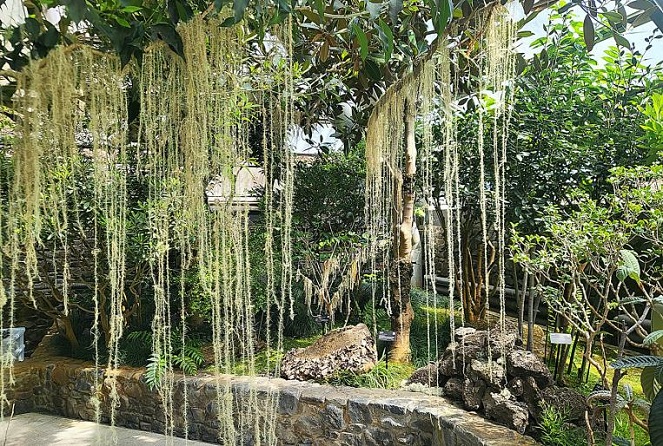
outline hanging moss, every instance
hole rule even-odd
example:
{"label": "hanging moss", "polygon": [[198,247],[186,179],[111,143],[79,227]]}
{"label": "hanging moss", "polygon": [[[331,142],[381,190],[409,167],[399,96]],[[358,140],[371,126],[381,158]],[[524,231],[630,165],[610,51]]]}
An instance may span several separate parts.
{"label": "hanging moss", "polygon": [[[141,94],[141,109],[137,167],[129,167],[126,98],[127,77],[118,60],[82,47],[58,48],[41,61],[32,63],[20,76],[17,108],[21,114],[20,137],[13,158],[15,175],[9,191],[11,207],[0,216],[0,224],[6,225],[11,256],[10,293],[0,288],[0,303],[13,300],[16,277],[24,273],[31,284],[37,278],[37,251],[45,225],[63,236],[57,241],[65,252],[65,263],[59,274],[65,314],[68,308],[69,269],[67,257],[67,230],[82,225],[76,214],[76,201],[74,175],[83,156],[92,160],[94,201],[98,204],[94,217],[94,312],[95,358],[100,368],[97,342],[101,326],[107,334],[108,361],[105,384],[110,389],[109,416],[113,424],[119,399],[115,376],[120,363],[119,342],[125,329],[124,297],[127,243],[127,184],[129,175],[141,175],[148,179],[147,224],[151,235],[149,257],[154,309],[152,366],[159,377],[158,389],[164,409],[166,435],[175,433],[174,395],[176,378],[173,351],[183,350],[187,334],[184,284],[178,291],[170,291],[176,274],[184,274],[194,266],[199,273],[200,287],[211,302],[215,367],[217,374],[233,369],[237,361],[248,362],[248,374],[255,374],[256,339],[248,238],[249,226],[248,207],[234,202],[233,191],[237,168],[250,158],[249,123],[259,108],[264,115],[277,117],[264,126],[264,140],[268,233],[265,246],[268,265],[268,308],[278,307],[278,314],[269,314],[267,324],[277,325],[278,349],[282,346],[281,330],[285,314],[293,317],[291,244],[294,156],[288,142],[294,118],[294,67],[289,55],[292,49],[291,19],[284,25],[278,35],[283,45],[283,62],[259,80],[249,79],[246,67],[248,45],[240,27],[223,28],[218,21],[197,17],[180,28],[186,58],[181,58],[161,43],[147,49],[138,75]],[[275,418],[276,394],[261,400],[252,388],[242,400],[234,399],[229,388],[217,381],[219,436],[223,444],[235,443],[238,437],[252,437],[256,444],[276,444]],[[214,176],[221,176],[231,191],[220,206],[212,212],[205,201],[207,185]],[[93,142],[92,152],[83,155],[76,142],[76,132],[87,131]],[[0,390],[6,402],[5,385],[11,382],[11,360],[3,357]],[[181,318],[182,345],[172,346],[175,315]],[[100,420],[102,386],[97,377],[93,402]],[[276,280],[274,253],[282,252],[282,276]],[[106,275],[111,288],[106,302],[101,277]],[[182,386],[185,417],[188,403],[186,386]],[[172,253],[178,251],[179,264],[174,270]],[[274,236],[276,221],[281,225],[279,240]],[[274,187],[277,181],[281,188],[276,201]],[[278,171],[272,167],[277,160],[283,163]],[[255,80],[253,91],[245,86]],[[107,304],[109,313],[100,310]]]}

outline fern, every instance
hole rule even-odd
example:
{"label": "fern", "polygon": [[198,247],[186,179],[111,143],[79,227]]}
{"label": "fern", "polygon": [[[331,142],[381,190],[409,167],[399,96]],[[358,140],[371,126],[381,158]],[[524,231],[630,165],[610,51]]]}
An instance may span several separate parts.
{"label": "fern", "polygon": [[644,338],[643,343],[644,345],[648,345],[652,344],[656,342],[661,338],[663,337],[663,330],[656,330],[649,334]]}
{"label": "fern", "polygon": [[182,355],[178,355],[173,358],[173,363],[179,367],[184,373],[188,375],[192,375],[197,373],[197,366],[194,360],[188,356]]}
{"label": "fern", "polygon": [[[174,332],[171,337],[171,342],[173,346],[174,350],[173,354],[166,354],[160,355],[153,353],[149,356],[145,376],[145,381],[151,391],[160,385],[163,376],[169,364],[173,364],[188,375],[195,375],[200,367],[205,363],[204,356],[200,347],[203,342],[202,337],[187,338],[185,346],[182,346],[180,334]],[[151,344],[151,332],[137,331],[129,334],[126,339],[135,341],[139,343],[148,342]]]}
{"label": "fern", "polygon": [[187,356],[185,357],[191,358],[192,362],[198,367],[202,366],[205,362],[205,359],[201,349],[197,346],[191,345],[185,345],[182,351],[182,356]]}
{"label": "fern", "polygon": [[659,367],[663,366],[663,357],[652,356],[644,355],[629,357],[620,359],[611,363],[611,367],[617,369],[639,368],[650,367]]}
{"label": "fern", "polygon": [[165,356],[161,356],[157,354],[152,354],[149,359],[146,367],[146,371],[144,377],[146,383],[149,389],[152,390],[159,386],[167,366],[167,361]]}
{"label": "fern", "polygon": [[127,341],[138,342],[145,345],[152,345],[152,332],[146,330],[144,331],[133,331],[127,335]]}

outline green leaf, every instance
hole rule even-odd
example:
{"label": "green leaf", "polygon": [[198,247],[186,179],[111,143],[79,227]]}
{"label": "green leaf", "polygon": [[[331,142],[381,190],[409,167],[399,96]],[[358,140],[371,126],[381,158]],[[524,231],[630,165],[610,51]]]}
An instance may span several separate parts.
{"label": "green leaf", "polygon": [[365,66],[366,72],[370,78],[377,81],[381,79],[382,78],[382,74],[380,69],[376,62],[374,61],[370,58],[369,57],[366,61]]}
{"label": "green leaf", "polygon": [[181,37],[173,26],[169,24],[156,24],[151,27],[151,31],[154,38],[162,40],[177,54],[184,58],[183,43]]}
{"label": "green leaf", "polygon": [[638,27],[650,21],[653,14],[656,10],[654,8],[650,8],[639,13],[634,13],[628,16],[627,22],[632,25],[633,28]]}
{"label": "green leaf", "polygon": [[630,49],[630,44],[628,40],[624,37],[621,35],[617,33],[613,33],[613,37],[617,45],[621,46],[625,48]]}
{"label": "green leaf", "polygon": [[359,25],[355,23],[353,26],[353,30],[356,36],[360,46],[360,56],[362,60],[365,60],[368,55],[368,40],[366,35]]}
{"label": "green leaf", "polygon": [[532,31],[526,30],[520,30],[522,31],[518,31],[517,36],[519,38],[525,38],[529,37],[534,36],[534,33]]}
{"label": "green leaf", "polygon": [[54,26],[50,26],[48,30],[39,36],[38,41],[46,47],[51,48],[55,46],[58,43],[60,34]]}
{"label": "green leaf", "polygon": [[397,23],[398,19],[398,15],[399,15],[403,8],[403,0],[389,0],[389,15],[392,23]]}
{"label": "green leaf", "polygon": [[85,0],[67,0],[63,2],[66,7],[68,12],[68,16],[73,22],[77,23],[85,19],[87,14],[88,8]]}
{"label": "green leaf", "polygon": [[248,0],[233,0],[233,7],[234,19],[236,23],[240,21],[242,18],[244,14],[244,12],[248,4]]}
{"label": "green leaf", "polygon": [[650,9],[654,7],[653,3],[647,0],[635,0],[631,2],[630,2],[625,6],[627,6],[634,9],[641,10],[646,10]]}
{"label": "green leaf", "polygon": [[663,392],[659,390],[653,402],[650,410],[648,423],[649,429],[650,441],[653,446],[658,446],[663,445]]}
{"label": "green leaf", "polygon": [[661,338],[663,337],[663,330],[656,330],[649,334],[644,338],[643,343],[644,345],[648,345],[652,344],[656,342]]}
{"label": "green leaf", "polygon": [[139,6],[126,6],[121,9],[122,12],[129,13],[134,13],[142,10],[143,9]]}
{"label": "green leaf", "polygon": [[365,4],[366,9],[368,12],[371,19],[374,20],[378,18],[381,12],[382,8],[382,7],[381,3],[375,3],[368,1]]}
{"label": "green leaf", "polygon": [[115,21],[121,26],[125,28],[130,28],[131,26],[129,22],[125,19],[119,16],[114,16]]}
{"label": "green leaf", "polygon": [[640,276],[641,272],[639,262],[637,257],[633,251],[622,249],[620,251],[621,263],[618,268],[616,273],[619,280],[623,282],[628,276],[637,282],[640,282]]}
{"label": "green leaf", "polygon": [[26,31],[30,34],[33,38],[39,35],[40,30],[40,26],[38,21],[31,17],[29,17],[25,19],[25,21],[24,26]]}
{"label": "green leaf", "polygon": [[600,14],[603,16],[611,23],[614,24],[622,23],[623,19],[623,17],[620,13],[612,11],[607,11]]}
{"label": "green leaf", "polygon": [[595,35],[593,23],[591,16],[588,13],[585,17],[583,24],[583,35],[586,47],[589,52],[593,49],[595,41]]}
{"label": "green leaf", "polygon": [[643,368],[640,376],[640,380],[643,391],[648,400],[653,400],[655,396],[660,390],[660,384],[659,380],[660,368],[651,366]]}
{"label": "green leaf", "polygon": [[385,62],[389,61],[393,52],[394,44],[394,38],[393,33],[391,29],[386,22],[381,19],[379,21],[379,25],[382,32],[383,42],[385,49]]}
{"label": "green leaf", "polygon": [[436,31],[441,34],[443,33],[452,15],[452,11],[453,7],[449,0],[436,0],[437,6],[436,10],[437,14],[437,19],[433,21],[436,25]]}
{"label": "green leaf", "polygon": [[659,367],[663,366],[663,357],[652,356],[648,355],[639,355],[641,356],[626,357],[611,363],[611,367],[615,369],[643,368],[646,367]]}
{"label": "green leaf", "polygon": [[627,269],[623,266],[619,266],[616,271],[616,274],[615,272],[617,278],[620,282],[624,282],[629,276]]}

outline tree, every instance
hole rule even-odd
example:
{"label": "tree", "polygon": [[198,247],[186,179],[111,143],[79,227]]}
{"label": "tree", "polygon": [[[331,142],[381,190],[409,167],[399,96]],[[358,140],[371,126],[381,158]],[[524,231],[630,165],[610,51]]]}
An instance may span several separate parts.
{"label": "tree", "polygon": [[[612,46],[603,57],[604,65],[598,66],[584,45],[583,25],[568,12],[552,14],[546,35],[532,42],[532,49],[537,52],[513,82],[511,124],[508,130],[505,188],[505,213],[507,224],[516,224],[520,234],[539,233],[542,229],[542,212],[553,203],[565,211],[571,211],[576,204],[568,199],[569,192],[577,187],[598,201],[613,189],[609,181],[611,167],[645,164],[653,152],[642,127],[647,120],[642,111],[647,104],[652,93],[660,89],[661,67],[642,65],[647,52]],[[492,96],[473,94],[459,100],[459,105],[466,108],[458,113],[461,191],[460,195],[462,270],[457,285],[464,302],[466,321],[478,322],[485,313],[486,295],[483,291],[484,284],[494,279],[494,271],[497,266],[491,254],[492,248],[484,250],[480,224],[478,173],[474,167],[479,163],[477,149],[478,121],[483,115],[485,140],[491,138],[495,125],[502,127],[502,120],[496,122],[491,118]],[[529,284],[534,278],[522,271],[522,284],[515,280],[521,319],[530,289]],[[439,150],[436,154],[436,195],[443,196],[445,188],[443,170],[445,153]],[[651,42],[663,37],[657,33],[646,39]],[[488,159],[487,171],[493,171],[493,159]],[[485,278],[483,272],[487,261],[489,277]],[[535,297],[529,300],[533,310]]]}
{"label": "tree", "polygon": [[[477,35],[466,30],[477,27],[476,14],[494,4],[476,4],[463,0],[456,4],[443,0],[426,0],[410,3],[394,1],[379,3],[350,1],[327,6],[320,0],[293,4],[280,0],[273,0],[266,3],[240,0],[148,2],[112,1],[93,3],[80,0],[54,0],[39,4],[24,2],[29,14],[25,22],[12,30],[9,40],[10,47],[2,53],[2,65],[19,71],[29,59],[42,57],[58,45],[89,45],[100,51],[115,51],[125,64],[135,59],[140,64],[144,48],[155,40],[163,40],[176,53],[182,55],[182,42],[175,25],[200,13],[204,17],[220,14],[224,19],[222,26],[232,26],[240,23],[257,36],[257,45],[265,48],[263,39],[274,25],[282,25],[287,16],[293,19],[292,31],[296,36],[296,54],[307,67],[312,86],[320,85],[320,80],[331,71],[337,74],[335,94],[329,94],[329,88],[308,88],[308,93],[323,91],[316,100],[304,102],[310,123],[338,119],[339,104],[357,106],[356,124],[349,126],[351,136],[346,139],[351,142],[361,131],[375,102],[386,88],[403,77],[432,54],[430,50],[448,37],[460,51],[472,53]],[[408,143],[402,210],[401,231],[394,237],[405,236],[411,228],[414,193],[413,185],[416,168],[413,146]],[[457,57],[454,69],[463,89],[471,90],[473,84],[471,63],[468,58]],[[56,26],[44,19],[44,9],[64,5],[67,12]],[[524,7],[527,13],[540,11],[548,2],[534,3],[526,0]],[[404,243],[396,254],[401,258],[409,248],[404,237],[394,239],[394,247]],[[15,85],[11,82],[3,88],[2,98],[9,99],[15,90]],[[409,115],[404,122],[410,134],[413,127]],[[601,10],[597,17],[610,18],[609,11]],[[618,36],[618,27],[610,26],[610,30]],[[407,268],[401,278],[408,276]],[[74,28],[70,24],[84,24]]]}
{"label": "tree", "polygon": [[[552,311],[566,320],[585,340],[584,360],[579,375],[584,376],[584,365],[588,364],[599,372],[604,389],[611,389],[608,435],[612,435],[616,403],[616,392],[621,375],[617,372],[612,380],[607,380],[607,360],[593,356],[593,346],[597,343],[603,346],[603,334],[608,328],[618,334],[620,341],[620,360],[613,364],[614,368],[657,366],[661,358],[621,358],[625,343],[639,347],[650,347],[654,353],[658,334],[648,335],[643,327],[644,321],[651,316],[655,321],[663,289],[660,254],[662,248],[661,231],[661,202],[663,195],[658,185],[663,173],[661,164],[633,168],[613,168],[611,178],[615,190],[598,201],[579,191],[570,197],[576,206],[567,214],[552,205],[544,215],[542,233],[529,235],[514,234],[514,260],[542,279],[538,285]],[[643,386],[652,400],[661,381],[660,369],[652,368],[643,377]],[[631,334],[638,334],[641,341],[631,339]]]}

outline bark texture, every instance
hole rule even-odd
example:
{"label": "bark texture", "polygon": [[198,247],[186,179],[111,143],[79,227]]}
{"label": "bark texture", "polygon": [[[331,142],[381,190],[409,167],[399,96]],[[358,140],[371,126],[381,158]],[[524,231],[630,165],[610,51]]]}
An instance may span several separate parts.
{"label": "bark texture", "polygon": [[403,178],[401,185],[400,202],[395,213],[396,220],[394,226],[396,227],[394,248],[395,254],[394,264],[390,273],[391,301],[392,314],[391,319],[392,330],[397,333],[390,352],[390,360],[397,362],[407,362],[411,361],[410,336],[410,328],[415,315],[410,301],[411,282],[413,267],[411,258],[412,248],[412,230],[414,218],[415,194],[416,161],[417,153],[415,138],[415,124],[416,112],[414,100],[406,100],[404,122],[405,128],[405,154]]}

